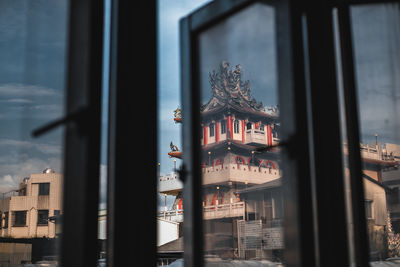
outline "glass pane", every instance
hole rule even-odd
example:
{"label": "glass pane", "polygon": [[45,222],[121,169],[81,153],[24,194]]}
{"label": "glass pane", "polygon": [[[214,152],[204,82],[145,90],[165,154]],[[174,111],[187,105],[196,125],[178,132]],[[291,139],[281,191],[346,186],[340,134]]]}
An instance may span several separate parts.
{"label": "glass pane", "polygon": [[108,133],[109,121],[108,123],[109,91],[110,55],[110,46],[111,0],[104,0],[104,11],[103,48],[103,60],[102,93],[101,120],[101,149],[100,170],[99,193],[100,194],[98,212],[98,267],[106,267],[107,249],[107,198],[108,178],[107,174],[108,166]]}
{"label": "glass pane", "polygon": [[274,8],[263,4],[253,4],[204,31],[198,35],[201,105],[201,125],[203,204],[205,266],[230,266],[239,261],[250,266],[264,264],[273,262],[278,265],[284,263],[283,252],[284,248],[283,235],[283,197],[280,164],[279,135],[279,111],[277,95],[277,77],[275,12]]}
{"label": "glass pane", "polygon": [[1,2],[0,15],[0,159],[0,228],[0,238],[9,238],[7,243],[0,242],[0,259],[2,266],[19,266],[24,263],[34,263],[47,260],[48,264],[57,264],[59,252],[59,238],[62,228],[60,223],[63,212],[62,202],[63,188],[63,127],[56,129],[37,138],[30,136],[33,130],[63,116],[64,112],[65,72],[66,61],[68,0],[55,1],[49,0],[34,1],[6,0]]}
{"label": "glass pane", "polygon": [[183,258],[183,239],[182,235],[183,219],[182,183],[177,172],[181,165],[181,137],[180,110],[180,96],[179,43],[179,20],[200,6],[210,1],[207,0],[186,0],[182,1],[168,0],[158,0],[158,24],[159,28],[158,37],[158,106],[158,147],[158,190],[157,239],[158,265],[167,265],[173,262],[182,264]]}
{"label": "glass pane", "polygon": [[364,190],[365,194],[365,204],[370,253],[370,260],[375,264],[388,258],[400,256],[400,200],[399,196],[400,176],[398,165],[400,158],[400,107],[399,103],[400,95],[400,17],[399,6],[396,2],[391,4],[376,4],[355,6],[351,8],[351,22],[355,63],[356,85],[357,89],[360,124],[360,148],[362,160]]}

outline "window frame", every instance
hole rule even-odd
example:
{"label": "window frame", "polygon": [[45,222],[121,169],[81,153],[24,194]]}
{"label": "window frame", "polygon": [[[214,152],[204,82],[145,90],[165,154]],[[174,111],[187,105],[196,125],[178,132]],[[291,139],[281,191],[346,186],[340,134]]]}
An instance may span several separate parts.
{"label": "window frame", "polygon": [[219,133],[224,134],[226,134],[227,128],[227,120],[223,119],[225,120],[221,120],[220,122],[221,128],[220,126],[221,130],[220,130],[221,132]]}
{"label": "window frame", "polygon": [[[97,216],[98,192],[90,189],[98,187],[100,116],[100,96],[102,48],[103,1],[70,0],[69,50],[68,60],[67,114],[71,114],[83,107],[85,111],[80,117],[84,123],[68,122],[66,134],[64,205],[64,221],[61,260],[63,266],[95,266],[96,262]],[[309,139],[308,132],[313,131],[314,122],[309,124],[310,105],[315,113],[319,107],[309,101],[314,95],[306,85],[305,76],[318,74],[314,67],[307,75],[304,70],[304,54],[302,34],[302,15],[320,12],[326,14],[326,7],[338,7],[343,37],[342,56],[352,56],[351,39],[348,30],[348,9],[350,4],[384,3],[396,1],[354,0],[297,1],[285,0],[279,3],[282,12],[286,12],[287,17],[281,17],[280,26],[287,34],[278,48],[283,56],[279,61],[279,71],[287,71],[289,77],[286,81],[280,80],[282,90],[292,102],[281,110],[282,121],[293,122],[293,128],[283,130],[282,136],[288,138],[288,144],[281,149],[288,150],[287,167],[283,171],[303,178],[289,182],[284,194],[294,203],[294,213],[284,215],[290,223],[285,231],[293,230],[296,242],[288,243],[287,251],[292,253],[286,266],[316,266],[315,250],[326,251],[327,247],[315,243],[314,230],[322,222],[310,220],[315,214],[310,208],[315,188],[311,177],[315,175],[315,168],[324,168],[312,165],[320,148],[314,142],[315,134]],[[185,266],[202,266],[201,197],[199,179],[199,157],[193,154],[198,151],[200,137],[197,101],[192,101],[198,92],[186,92],[195,82],[196,69],[190,63],[196,59],[192,39],[194,32],[254,2],[245,0],[223,1],[214,2],[183,19],[180,24],[182,34],[181,39],[181,63],[182,69],[183,107],[183,120],[186,125],[183,130],[185,151],[191,151],[184,160],[184,168],[181,173],[185,180],[184,194],[188,196],[185,202]],[[113,1],[112,11],[113,21],[111,79],[119,85],[111,84],[110,93],[115,94],[122,87],[132,86],[131,69],[150,77],[155,78],[156,69],[156,0],[144,4]],[[122,99],[125,95],[119,92],[110,105],[110,145],[109,196],[108,233],[125,225],[122,221],[127,205],[123,203],[126,190],[115,177],[130,174],[122,157],[128,157],[133,150],[120,149],[122,140],[128,144],[131,138],[122,133],[123,128],[129,133],[129,126],[123,126],[135,112],[142,112],[141,108],[131,104],[129,99]],[[127,235],[117,232],[110,236],[108,266],[116,266],[117,262],[130,262],[131,256],[123,246],[127,237],[136,237],[140,245],[135,245],[138,261],[149,264],[148,259],[155,259],[155,230],[139,236],[131,230]],[[132,29],[121,24],[143,25],[144,20],[150,27],[135,27],[136,31],[148,37],[142,42],[141,51],[149,54],[152,67],[144,69],[122,60],[125,54],[131,59],[137,55],[136,49],[129,48]],[[140,182],[140,186],[145,189],[140,195],[149,204],[144,210],[142,219],[148,227],[155,227],[156,189],[155,178]],[[137,145],[150,153],[145,162],[149,167],[149,173],[156,173],[156,146],[157,135],[146,133],[145,140],[153,141]],[[137,81],[145,88],[152,88],[143,93],[153,108],[147,115],[152,118],[157,118],[156,79]],[[346,83],[348,87],[346,107],[356,107],[354,94],[354,73],[350,68]],[[349,147],[350,170],[357,178],[359,174],[359,152],[354,145]],[[362,196],[363,192],[359,181],[353,181],[352,190],[356,190],[355,197],[357,207],[364,207]],[[357,248],[356,265],[361,267],[368,260],[366,247]],[[365,218],[357,217],[358,230],[355,235],[362,238]],[[353,134],[349,139],[355,144],[358,137],[357,129],[351,128],[349,132]],[[117,108],[125,109],[128,113],[116,120]],[[8,228],[9,212],[4,212],[4,228]],[[331,244],[341,252],[345,249],[336,241]],[[311,33],[308,45],[320,39]],[[331,257],[332,262],[323,266],[336,266],[337,260]],[[312,89],[318,83],[309,80]],[[157,131],[156,119],[151,121]],[[131,13],[147,15],[137,17]],[[364,209],[353,209],[359,211],[361,216]],[[327,201],[320,208],[329,206]],[[121,253],[117,261],[115,253]],[[306,56],[316,59],[315,54]],[[334,155],[338,155],[338,148],[335,149]],[[331,77],[335,71],[329,70]],[[298,157],[302,153],[307,156]],[[138,222],[137,226],[145,225]]]}
{"label": "window frame", "polygon": [[[38,210],[37,213],[37,226],[48,226],[49,211],[48,209],[46,210]],[[48,212],[44,214],[48,215],[46,217],[46,219],[40,218],[39,214],[46,212]]]}
{"label": "window frame", "polygon": [[[182,91],[183,145],[183,150],[188,152],[183,159],[185,185],[183,190],[185,199],[184,230],[184,256],[185,266],[203,266],[202,225],[201,203],[202,199],[201,190],[201,171],[199,167],[200,144],[198,135],[200,122],[199,92],[196,74],[197,68],[197,61],[195,37],[197,32],[242,9],[255,2],[263,2],[276,7],[280,18],[277,23],[279,33],[285,31],[289,33],[291,27],[297,28],[297,24],[292,24],[288,14],[292,12],[298,12],[296,6],[289,5],[289,1],[215,1],[199,9],[181,20],[180,24],[181,34],[181,83]],[[287,213],[286,218],[293,223],[285,228],[297,237],[301,234],[309,237],[300,239],[298,243],[286,242],[294,245],[287,249],[289,254],[294,256],[286,263],[290,266],[300,262],[305,265],[314,261],[313,249],[313,221],[307,216],[302,217]],[[278,42],[283,45],[278,46],[279,61],[278,66],[279,70],[290,74],[290,69],[296,64],[290,65],[291,60],[298,61],[302,56],[302,43],[298,36],[294,37],[299,48],[293,47],[287,42],[293,36],[281,34],[278,38]],[[292,187],[284,192],[286,197],[299,205],[305,205],[311,201],[311,193],[310,188],[311,180],[304,179],[304,186]],[[304,126],[300,121],[305,121],[306,110],[300,100],[293,104],[294,109],[283,110],[281,114],[282,120],[289,123],[295,121]],[[304,84],[303,74],[299,68],[299,73],[293,77],[293,83],[288,83],[287,78],[279,77],[282,88],[287,89],[278,93],[296,95],[305,90],[304,86],[299,90],[293,90],[294,81]],[[290,142],[291,144],[296,143],[297,146],[287,146],[291,153],[298,152],[301,145],[303,153],[308,150],[307,129],[297,130],[296,140],[302,142]],[[309,177],[309,163],[307,157],[303,156],[296,161],[290,160],[290,169],[302,174],[302,177]],[[292,139],[292,132],[288,131],[282,135],[287,139]],[[287,56],[295,53],[294,59]],[[286,18],[281,14],[287,14]],[[299,99],[288,97],[293,100]],[[307,214],[311,213],[308,208]],[[297,198],[293,197],[298,193]]]}
{"label": "window frame", "polygon": [[[369,262],[369,254],[364,203],[364,196],[359,145],[359,135],[355,86],[353,57],[349,19],[349,5],[396,2],[391,1],[361,0],[289,1],[279,1],[279,12],[286,12],[287,17],[278,18],[278,73],[286,73],[288,77],[279,77],[279,96],[290,100],[284,103],[280,99],[281,139],[284,144],[282,150],[288,154],[281,160],[286,162],[282,172],[287,175],[284,193],[286,199],[294,205],[285,207],[286,232],[297,241],[286,239],[287,266],[350,266],[348,227],[345,210],[344,177],[343,170],[338,102],[333,28],[332,13],[333,8],[338,8],[338,15],[341,53],[345,103],[349,150],[349,167],[351,178],[353,229],[354,237],[354,261],[357,266],[367,266]],[[201,150],[196,133],[200,120],[198,99],[199,99],[196,33],[254,2],[272,3],[274,1],[221,1],[213,2],[197,10],[181,20],[181,73],[183,118],[188,118],[183,127],[183,149],[187,151],[183,160],[186,173],[184,193],[185,201],[185,222],[189,225],[184,229],[185,241],[185,266],[203,266],[202,249],[201,196],[201,175],[198,168],[199,156]],[[330,141],[330,157],[324,157],[327,143],[322,137]],[[325,114],[326,108],[334,111],[323,119],[317,114]],[[337,229],[325,235],[320,231],[324,228]],[[323,178],[330,181],[331,187],[321,182]],[[327,173],[331,166],[337,166],[333,172]],[[279,38],[279,30],[287,32]],[[324,94],[318,88],[325,87]],[[329,108],[324,104],[329,102]]]}
{"label": "window frame", "polygon": [[51,186],[49,182],[44,182],[46,183],[38,183],[38,195],[41,196],[49,196],[50,194],[50,188]]}
{"label": "window frame", "polygon": [[[27,214],[28,214],[27,210],[20,210],[16,211],[12,211],[12,227],[26,227],[27,225]],[[18,222],[17,224],[17,218],[19,221],[20,219],[22,223]]]}

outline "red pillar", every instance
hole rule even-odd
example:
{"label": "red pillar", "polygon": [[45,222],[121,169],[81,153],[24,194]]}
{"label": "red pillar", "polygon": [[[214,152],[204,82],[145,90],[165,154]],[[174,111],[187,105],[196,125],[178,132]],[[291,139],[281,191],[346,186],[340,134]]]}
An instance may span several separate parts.
{"label": "red pillar", "polygon": [[227,121],[227,139],[232,139],[231,124],[232,124],[231,117],[232,116],[228,116]]}
{"label": "red pillar", "polygon": [[267,127],[267,144],[268,146],[272,145],[272,132],[271,127],[269,124]]}
{"label": "red pillar", "polygon": [[220,122],[216,122],[215,125],[215,142],[219,142],[219,138],[220,130],[218,129],[220,129],[219,125],[220,127]]}
{"label": "red pillar", "polygon": [[242,127],[242,141],[244,144],[245,140],[245,121],[243,120],[241,121]]}

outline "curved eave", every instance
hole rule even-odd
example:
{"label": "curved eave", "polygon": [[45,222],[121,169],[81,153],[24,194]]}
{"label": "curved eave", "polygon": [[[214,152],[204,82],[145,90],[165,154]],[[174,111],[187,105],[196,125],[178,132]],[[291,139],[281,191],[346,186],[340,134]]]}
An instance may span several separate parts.
{"label": "curved eave", "polygon": [[182,159],[182,152],[180,151],[172,151],[167,154],[171,157],[172,157],[180,159]]}
{"label": "curved eave", "polygon": [[[259,144],[261,146],[244,144],[239,141],[233,140],[226,140],[216,143],[209,144],[202,147],[202,157],[204,158],[208,157],[208,152],[211,152],[213,156],[217,155],[219,156],[225,154],[229,152],[242,155],[251,156],[253,151],[257,148],[264,145]],[[275,148],[271,150],[258,153],[260,152],[255,152],[254,155],[255,157],[260,158],[279,160],[280,158],[280,153],[279,148]]]}
{"label": "curved eave", "polygon": [[201,112],[201,121],[206,122],[223,117],[223,115],[228,115],[233,114],[237,116],[238,118],[249,119],[253,121],[259,121],[267,123],[271,123],[278,122],[279,117],[264,113],[264,112],[252,110],[253,109],[247,109],[235,106],[231,104],[226,104],[228,105],[217,107],[212,110]]}

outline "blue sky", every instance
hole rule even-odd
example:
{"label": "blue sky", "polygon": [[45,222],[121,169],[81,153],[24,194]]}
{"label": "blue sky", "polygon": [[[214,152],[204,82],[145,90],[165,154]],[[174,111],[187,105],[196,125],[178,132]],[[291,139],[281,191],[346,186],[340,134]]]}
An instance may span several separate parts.
{"label": "blue sky", "polygon": [[58,129],[38,139],[32,139],[30,135],[32,130],[52,120],[61,117],[64,112],[64,79],[66,43],[67,1],[48,1],[1,0],[0,5],[0,143],[0,192],[6,191],[17,188],[19,181],[33,173],[37,173],[48,167],[52,167],[58,172],[62,171],[61,161],[62,149],[62,130]]}
{"label": "blue sky", "polygon": [[[159,40],[158,47],[158,75],[159,83],[158,94],[159,108],[158,116],[159,134],[158,132],[160,172],[164,174],[170,173],[174,167],[174,162],[167,154],[170,150],[170,143],[171,141],[181,149],[181,125],[173,122],[174,115],[173,111],[180,106],[181,95],[180,86],[180,71],[179,66],[180,62],[179,49],[179,20],[190,12],[210,1],[198,0],[158,0],[158,36]],[[180,166],[180,160],[177,160],[177,166]]]}

